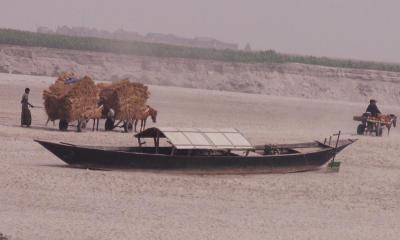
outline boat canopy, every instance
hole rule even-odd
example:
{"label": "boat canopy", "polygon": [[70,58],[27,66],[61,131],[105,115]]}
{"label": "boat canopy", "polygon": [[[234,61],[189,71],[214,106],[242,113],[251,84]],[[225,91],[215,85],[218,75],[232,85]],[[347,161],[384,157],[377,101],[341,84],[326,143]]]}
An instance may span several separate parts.
{"label": "boat canopy", "polygon": [[167,138],[172,145],[177,149],[230,149],[235,150],[242,149],[255,149],[244,136],[237,130],[233,128],[220,129],[206,128],[185,128],[163,127],[154,128],[149,128],[135,135],[135,137],[139,139],[144,138],[152,138],[156,139],[161,138]]}

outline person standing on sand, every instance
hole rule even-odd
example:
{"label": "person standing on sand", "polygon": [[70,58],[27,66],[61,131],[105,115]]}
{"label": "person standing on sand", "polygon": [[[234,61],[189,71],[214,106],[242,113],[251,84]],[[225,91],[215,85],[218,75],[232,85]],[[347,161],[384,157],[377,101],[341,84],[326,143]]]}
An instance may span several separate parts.
{"label": "person standing on sand", "polygon": [[371,99],[369,104],[366,110],[366,112],[370,112],[371,114],[371,116],[376,117],[380,114],[381,114],[381,113],[376,104],[376,100],[372,99]]}
{"label": "person standing on sand", "polygon": [[25,124],[28,127],[30,127],[32,119],[31,117],[31,113],[29,109],[29,107],[33,108],[34,107],[33,105],[29,103],[29,99],[28,99],[30,91],[30,89],[28,88],[26,88],[21,100],[22,109],[21,116],[21,126],[22,128]]}

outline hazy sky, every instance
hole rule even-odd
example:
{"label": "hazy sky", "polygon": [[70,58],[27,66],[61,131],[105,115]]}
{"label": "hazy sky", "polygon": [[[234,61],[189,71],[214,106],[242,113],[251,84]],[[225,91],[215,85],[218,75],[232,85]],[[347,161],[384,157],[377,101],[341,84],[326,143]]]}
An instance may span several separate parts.
{"label": "hazy sky", "polygon": [[92,27],[108,30],[115,30],[121,27],[125,30],[136,31],[142,34],[149,32],[172,33],[184,37],[207,36],[230,42],[239,43],[242,48],[248,41],[254,49],[273,49],[281,52],[311,55],[396,62],[400,62],[400,31],[399,27],[400,19],[400,0],[240,0],[114,0],[110,1],[100,0],[0,0],[0,27],[5,27],[29,30],[35,30],[39,26],[47,26],[53,28],[63,25]]}

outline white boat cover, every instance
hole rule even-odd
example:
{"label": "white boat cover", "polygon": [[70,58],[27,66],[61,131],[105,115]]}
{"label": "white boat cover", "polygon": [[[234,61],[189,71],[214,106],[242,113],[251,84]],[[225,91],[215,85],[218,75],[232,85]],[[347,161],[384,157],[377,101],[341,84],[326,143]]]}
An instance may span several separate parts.
{"label": "white boat cover", "polygon": [[147,129],[142,132],[135,135],[138,138],[152,138],[154,137],[167,138],[174,147],[178,149],[230,149],[234,150],[241,149],[252,149],[254,148],[244,136],[237,130],[233,128],[218,129],[210,128],[186,128],[164,127],[159,127],[157,128],[151,128]]}

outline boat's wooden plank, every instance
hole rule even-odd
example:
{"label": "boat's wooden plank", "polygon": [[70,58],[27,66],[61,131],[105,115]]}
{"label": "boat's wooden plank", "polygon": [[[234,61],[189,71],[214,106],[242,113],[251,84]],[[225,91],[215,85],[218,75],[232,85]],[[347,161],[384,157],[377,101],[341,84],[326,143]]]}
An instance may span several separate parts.
{"label": "boat's wooden plank", "polygon": [[306,148],[317,147],[321,145],[317,142],[306,142],[308,143],[303,143],[285,144],[274,144],[256,145],[255,148],[257,150],[261,150],[267,148],[265,147],[280,148],[291,148],[289,149],[298,148]]}

